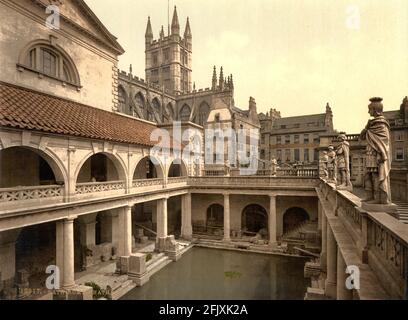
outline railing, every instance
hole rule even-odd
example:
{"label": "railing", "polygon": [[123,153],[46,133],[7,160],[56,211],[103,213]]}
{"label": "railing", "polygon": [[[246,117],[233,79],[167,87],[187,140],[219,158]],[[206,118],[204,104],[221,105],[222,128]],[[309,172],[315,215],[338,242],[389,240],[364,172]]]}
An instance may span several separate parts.
{"label": "railing", "polygon": [[155,179],[144,179],[134,180],[132,184],[133,187],[142,187],[155,186],[162,185],[164,184],[163,179],[157,178]]}
{"label": "railing", "polygon": [[82,183],[78,183],[76,186],[76,194],[86,194],[102,192],[108,191],[119,190],[125,189],[125,183],[122,181],[110,181],[108,182],[100,182]]}
{"label": "railing", "polygon": [[358,250],[365,251],[366,261],[376,275],[387,292],[393,298],[406,298],[407,291],[408,267],[408,226],[402,223],[387,213],[374,213],[366,211],[361,208],[361,199],[350,193],[337,191],[331,186],[324,182],[321,182],[319,194],[320,201],[328,201],[330,207],[334,209],[338,217],[342,222],[344,226]]}
{"label": "railing", "polygon": [[[230,170],[230,177],[238,177],[245,176],[243,177],[255,176],[259,176],[266,177],[270,176],[285,177],[305,177],[318,178],[319,174],[319,170],[316,168],[312,169],[278,168],[275,172],[271,170],[267,170],[263,169],[251,172],[253,171],[245,168],[241,169],[234,169],[236,168]],[[221,170],[204,170],[202,175],[209,177],[221,177],[226,176],[227,171]]]}
{"label": "railing", "polygon": [[189,177],[183,176],[181,177],[172,177],[168,178],[168,184],[183,183],[187,182],[188,178]]}
{"label": "railing", "polygon": [[[217,186],[221,187],[234,186],[250,186],[252,187],[257,186],[261,187],[268,186],[278,187],[279,186],[285,187],[286,186],[308,186],[306,187],[314,186],[314,188],[319,181],[313,177],[300,177],[296,176],[290,177],[282,177],[260,176],[237,176],[235,177],[190,177],[188,181],[189,181],[189,185],[196,186]],[[293,179],[302,179],[302,181],[296,181]]]}
{"label": "railing", "polygon": [[29,200],[42,199],[54,198],[63,196],[63,187],[56,185],[50,185],[48,186],[19,187],[0,189],[0,202],[9,202]]}

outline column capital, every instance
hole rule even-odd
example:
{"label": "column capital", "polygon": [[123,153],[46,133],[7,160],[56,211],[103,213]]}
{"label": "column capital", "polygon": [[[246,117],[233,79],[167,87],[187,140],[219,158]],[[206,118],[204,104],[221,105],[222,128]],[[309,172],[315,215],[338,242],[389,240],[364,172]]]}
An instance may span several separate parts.
{"label": "column capital", "polygon": [[276,199],[277,197],[277,195],[275,194],[270,194],[268,195],[270,199]]}
{"label": "column capital", "polygon": [[68,217],[62,220],[64,224],[65,223],[72,223],[79,217],[75,216],[70,216],[72,217]]}
{"label": "column capital", "polygon": [[224,192],[223,195],[224,197],[228,197],[232,195],[231,194],[230,192]]}

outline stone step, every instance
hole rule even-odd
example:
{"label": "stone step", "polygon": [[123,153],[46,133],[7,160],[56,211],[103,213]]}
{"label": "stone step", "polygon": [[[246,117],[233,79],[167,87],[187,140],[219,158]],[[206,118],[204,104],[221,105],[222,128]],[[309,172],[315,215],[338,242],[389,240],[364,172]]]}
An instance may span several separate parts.
{"label": "stone step", "polygon": [[165,255],[164,253],[161,253],[154,255],[152,259],[146,262],[146,267],[148,267],[152,264],[164,257]]}
{"label": "stone step", "polygon": [[128,280],[124,282],[123,282],[119,288],[112,292],[112,300],[117,300],[131,290],[136,287],[136,286],[132,280]]}
{"label": "stone step", "polygon": [[166,256],[165,256],[163,257],[162,257],[147,267],[147,271],[149,274],[151,276],[162,269],[164,267],[172,261]]}

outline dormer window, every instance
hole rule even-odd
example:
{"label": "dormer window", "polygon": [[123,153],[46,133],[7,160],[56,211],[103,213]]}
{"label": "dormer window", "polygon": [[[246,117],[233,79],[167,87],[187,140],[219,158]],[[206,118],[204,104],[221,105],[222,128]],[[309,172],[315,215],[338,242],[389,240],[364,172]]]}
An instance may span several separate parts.
{"label": "dormer window", "polygon": [[39,77],[41,78],[45,76],[53,79],[62,81],[63,85],[68,84],[80,88],[80,81],[78,72],[73,62],[67,54],[60,48],[49,41],[43,40],[39,40],[27,46],[20,55],[19,63],[17,64],[19,71],[23,72],[25,70],[38,73]]}
{"label": "dormer window", "polygon": [[215,116],[215,122],[218,123],[220,122],[220,115],[218,112]]}

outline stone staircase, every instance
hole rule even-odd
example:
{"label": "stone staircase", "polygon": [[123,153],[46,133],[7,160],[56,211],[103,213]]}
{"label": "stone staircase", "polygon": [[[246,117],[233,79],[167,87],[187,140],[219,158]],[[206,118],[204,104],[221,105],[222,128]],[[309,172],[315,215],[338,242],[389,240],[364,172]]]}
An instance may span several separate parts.
{"label": "stone staircase", "polygon": [[125,276],[120,276],[118,280],[118,285],[114,288],[112,288],[112,292],[111,297],[112,295],[112,300],[117,300],[131,290],[136,287],[136,286],[132,280],[129,280],[127,275],[123,275]]}
{"label": "stone staircase", "polygon": [[406,224],[408,224],[408,203],[401,202],[399,201],[395,201],[395,203],[398,207],[397,212],[395,215],[396,218],[400,221]]}

